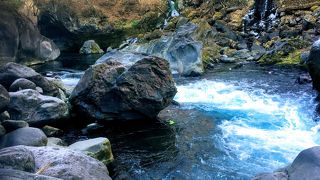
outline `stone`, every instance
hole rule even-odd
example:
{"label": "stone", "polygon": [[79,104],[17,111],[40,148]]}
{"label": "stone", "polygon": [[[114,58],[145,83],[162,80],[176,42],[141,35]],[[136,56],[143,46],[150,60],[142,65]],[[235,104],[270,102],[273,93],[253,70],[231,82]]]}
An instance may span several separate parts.
{"label": "stone", "polygon": [[2,112],[10,102],[10,97],[8,92],[0,83],[0,112]]}
{"label": "stone", "polygon": [[0,66],[8,62],[13,62],[22,63],[28,65],[43,63],[47,61],[56,59],[60,55],[60,51],[55,44],[49,39],[41,35],[39,31],[32,21],[25,16],[21,14],[9,7],[7,7],[3,1],[1,1],[0,8],[0,14],[1,18],[0,21],[1,31],[0,42],[3,42],[0,46]]}
{"label": "stone", "polygon": [[0,179],[3,180],[63,180],[59,178],[57,178],[36,174],[23,171],[16,170],[10,169],[0,169]]}
{"label": "stone", "polygon": [[3,113],[0,113],[0,121],[9,120],[10,118],[10,113],[9,115],[8,111],[4,111]]}
{"label": "stone", "polygon": [[97,131],[105,129],[103,128],[105,127],[97,123],[92,123],[88,125],[87,126],[87,127],[81,130],[82,134],[86,135],[90,133],[93,133]]}
{"label": "stone", "polygon": [[221,62],[226,63],[235,63],[236,61],[236,59],[232,57],[228,57],[227,55],[222,55],[220,59]]}
{"label": "stone", "polygon": [[311,50],[310,51],[309,58],[307,62],[307,66],[308,66],[309,73],[313,81],[313,87],[318,91],[320,91],[320,38],[319,40],[315,42],[312,46]]}
{"label": "stone", "polygon": [[59,147],[66,146],[66,142],[65,144],[62,139],[54,137],[49,137],[48,139],[47,146],[55,147]]}
{"label": "stone", "polygon": [[172,74],[169,67],[169,63],[165,60],[157,57],[145,57],[134,64],[128,69],[120,63],[110,61],[107,63],[93,65],[87,70],[73,91],[70,97],[70,102],[77,111],[86,115],[94,119],[105,121],[108,120],[130,120],[155,119],[160,111],[169,105],[170,105],[177,91],[173,79]]}
{"label": "stone", "polygon": [[316,146],[302,151],[299,154],[288,169],[288,174],[290,178],[290,180],[315,180],[319,179],[320,175],[320,146]]}
{"label": "stone", "polygon": [[7,132],[10,132],[20,128],[29,127],[29,124],[27,122],[20,120],[6,120],[2,122],[2,126],[6,129]]}
{"label": "stone", "polygon": [[97,138],[81,141],[79,141],[70,145],[69,147],[70,149],[83,152],[96,159],[97,159],[107,165],[111,163],[114,160],[112,152],[111,147],[110,141],[106,138],[105,138],[99,137],[101,138]]}
{"label": "stone", "polygon": [[55,122],[64,118],[68,116],[68,107],[65,102],[58,98],[47,96],[42,95],[38,92],[30,89],[20,91],[16,92],[10,92],[11,101],[8,107],[8,111],[11,115],[11,119],[19,119],[24,120],[32,126],[39,126],[49,124]]}
{"label": "stone", "polygon": [[297,82],[300,84],[307,84],[312,82],[312,78],[307,74],[303,74],[301,75],[297,78]]}
{"label": "stone", "polygon": [[29,127],[24,127],[26,128],[21,128],[11,132],[5,135],[0,138],[0,148],[15,146],[19,145],[36,146],[46,146],[47,142],[47,138],[45,134],[40,129]]}
{"label": "stone", "polygon": [[88,156],[81,152],[71,150],[66,148],[54,147],[45,147],[27,147],[33,154],[35,159],[36,169],[40,169],[44,167],[48,167],[40,174],[44,175],[64,179],[72,179],[87,180],[91,179],[108,180],[112,180],[109,176],[107,167],[101,162],[93,158]]}
{"label": "stone", "polygon": [[26,89],[31,89],[36,90],[36,84],[29,80],[22,78],[18,78],[20,79],[15,80],[11,85],[9,88],[10,93],[11,92],[14,92]]}
{"label": "stone", "polygon": [[11,169],[29,172],[33,173],[35,170],[35,162],[34,157],[31,151],[24,147],[17,146],[13,147],[0,149],[0,169]]}
{"label": "stone", "polygon": [[100,54],[104,53],[104,52],[97,43],[93,40],[88,40],[87,42],[86,40],[80,50],[80,54]]}
{"label": "stone", "polygon": [[253,178],[253,180],[287,180],[289,179],[288,175],[284,172],[276,172],[274,173],[269,173],[258,175]]}
{"label": "stone", "polygon": [[57,136],[61,136],[63,133],[63,131],[57,128],[46,125],[46,127],[45,125],[42,129],[45,134],[49,137]]}
{"label": "stone", "polygon": [[0,84],[2,84],[5,88],[9,89],[12,83],[18,79],[23,78],[31,81],[37,85],[38,86],[42,88],[45,95],[54,96],[58,95],[58,88],[55,86],[48,80],[44,77],[35,71],[31,68],[15,63],[7,63],[6,65],[2,66],[0,66]]}
{"label": "stone", "polygon": [[6,130],[1,124],[0,127],[0,137],[6,134]]}

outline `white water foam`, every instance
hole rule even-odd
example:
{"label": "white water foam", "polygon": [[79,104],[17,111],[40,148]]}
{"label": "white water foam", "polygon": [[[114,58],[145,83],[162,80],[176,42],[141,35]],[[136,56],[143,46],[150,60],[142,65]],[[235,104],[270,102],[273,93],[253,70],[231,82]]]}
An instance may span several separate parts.
{"label": "white water foam", "polygon": [[[175,100],[190,108],[199,108],[207,112],[221,110],[233,111],[232,118],[221,120],[218,126],[222,133],[220,138],[223,144],[224,150],[237,157],[237,159],[244,162],[244,164],[255,164],[262,167],[269,166],[269,169],[278,168],[285,165],[293,160],[301,150],[315,146],[319,144],[319,132],[320,126],[315,123],[312,118],[315,107],[314,98],[311,94],[288,94],[284,97],[280,95],[268,95],[264,89],[256,89],[249,85],[238,86],[221,82],[202,80],[190,84],[178,86],[178,91]],[[233,112],[239,112],[238,114]]]}

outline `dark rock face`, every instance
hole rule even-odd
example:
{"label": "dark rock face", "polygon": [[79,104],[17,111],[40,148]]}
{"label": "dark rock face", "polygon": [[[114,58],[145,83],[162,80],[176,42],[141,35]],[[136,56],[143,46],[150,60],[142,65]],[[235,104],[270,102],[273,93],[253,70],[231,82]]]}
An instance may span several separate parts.
{"label": "dark rock face", "polygon": [[316,90],[320,91],[320,39],[313,44],[313,45],[310,52],[308,61],[307,62],[308,67],[309,71],[311,77],[313,82],[313,86]]}
{"label": "dark rock face", "polygon": [[10,92],[11,101],[8,107],[8,111],[11,115],[11,119],[20,119],[25,121],[32,125],[38,126],[48,124],[64,118],[68,115],[68,107],[66,103],[60,99],[53,97],[41,95],[38,91],[27,89],[16,92]]}
{"label": "dark rock face", "polygon": [[72,93],[70,99],[71,102],[77,110],[86,114],[95,119],[108,120],[129,120],[151,118],[151,119],[156,117],[160,111],[169,105],[177,91],[169,67],[169,63],[163,59],[155,57],[146,57],[132,65],[128,70],[120,63],[116,62],[110,62],[95,65],[88,69]]}
{"label": "dark rock face", "polygon": [[49,39],[41,35],[35,25],[26,17],[13,10],[2,3],[0,3],[0,17],[1,15],[0,24],[1,27],[0,32],[0,41],[4,43],[0,43],[0,65],[4,64],[7,62],[13,61],[29,65],[34,64],[43,63],[44,61],[53,60],[57,58],[60,54],[60,52],[56,45]]}
{"label": "dark rock face", "polygon": [[28,123],[24,121],[20,120],[6,120],[2,122],[2,126],[6,129],[7,132],[10,132],[20,128],[29,127]]}
{"label": "dark rock face", "polygon": [[290,180],[314,180],[319,179],[320,175],[320,147],[318,146],[303,151],[299,153],[299,154],[296,158],[292,164],[288,169],[288,173],[290,178]]}
{"label": "dark rock face", "polygon": [[45,134],[44,134],[42,130],[35,128],[27,127],[25,128],[21,128],[11,132],[5,135],[0,138],[0,146],[1,148],[15,146],[19,145],[36,146],[46,146],[47,142],[47,138]]}
{"label": "dark rock face", "polygon": [[9,94],[5,88],[0,84],[0,112],[2,112],[5,107],[10,103],[10,98]]}
{"label": "dark rock face", "polygon": [[9,88],[10,93],[11,92],[14,92],[25,89],[31,89],[36,90],[36,84],[29,80],[22,78],[18,78],[20,79],[15,80],[11,85]]}
{"label": "dark rock face", "polygon": [[31,151],[26,148],[22,147],[12,147],[8,148],[5,148],[0,150],[0,168],[3,169],[12,169],[29,172],[34,172],[35,170],[35,162],[34,157]]}
{"label": "dark rock face", "polygon": [[7,64],[1,67],[0,68],[0,84],[2,84],[5,88],[9,89],[13,82],[17,80],[18,79],[23,78],[31,81],[43,89],[45,95],[56,96],[59,94],[59,90],[55,85],[35,71],[31,68],[15,63],[7,63]]}
{"label": "dark rock face", "polygon": [[37,180],[63,180],[59,178],[57,178],[46,176],[30,173],[23,171],[8,169],[0,169],[0,179],[3,180]]}

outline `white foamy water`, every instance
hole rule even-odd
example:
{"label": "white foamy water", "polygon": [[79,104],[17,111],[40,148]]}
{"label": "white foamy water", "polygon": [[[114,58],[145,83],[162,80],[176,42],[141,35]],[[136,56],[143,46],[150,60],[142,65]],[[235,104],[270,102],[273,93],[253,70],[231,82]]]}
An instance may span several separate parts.
{"label": "white foamy water", "polygon": [[[187,108],[196,108],[207,112],[214,117],[216,112],[224,113],[228,118],[216,120],[220,134],[213,134],[218,141],[213,143],[221,143],[221,150],[228,154],[228,157],[214,157],[213,163],[222,163],[223,168],[227,168],[231,164],[242,166],[245,170],[238,170],[250,174],[250,171],[257,173],[264,171],[270,171],[285,166],[293,160],[301,150],[315,146],[319,144],[319,126],[312,120],[314,115],[315,105],[313,95],[301,92],[276,94],[268,94],[265,89],[261,89],[253,88],[251,84],[242,84],[241,86],[228,83],[205,80],[201,80],[194,83],[178,86],[178,93],[174,99]],[[232,167],[234,171],[239,169]]]}

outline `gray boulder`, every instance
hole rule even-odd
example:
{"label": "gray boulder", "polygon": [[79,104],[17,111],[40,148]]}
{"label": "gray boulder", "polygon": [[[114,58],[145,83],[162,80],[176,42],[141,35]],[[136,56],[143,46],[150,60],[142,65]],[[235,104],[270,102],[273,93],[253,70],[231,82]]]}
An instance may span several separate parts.
{"label": "gray boulder", "polygon": [[24,78],[20,78],[16,80],[10,85],[9,90],[10,92],[14,92],[25,89],[31,89],[36,90],[36,84],[31,81]]}
{"label": "gray boulder", "polygon": [[11,169],[29,172],[33,173],[35,170],[35,162],[34,157],[31,151],[26,148],[22,146],[14,146],[16,147],[5,148],[0,150],[0,169]]}
{"label": "gray boulder", "polygon": [[96,160],[80,152],[64,148],[54,147],[27,147],[33,154],[35,159],[36,169],[39,169],[46,166],[48,167],[40,174],[50,176],[63,179],[94,180],[112,180],[109,176],[107,167],[103,163]]}
{"label": "gray boulder", "polygon": [[2,112],[5,107],[6,109],[6,107],[10,102],[10,98],[9,94],[5,88],[0,84],[0,113]]}
{"label": "gray boulder", "polygon": [[163,59],[155,57],[145,57],[137,62],[127,70],[121,63],[116,62],[112,62],[94,65],[87,70],[73,91],[70,97],[70,101],[76,110],[81,112],[95,119],[102,120],[125,120],[150,119],[155,119],[159,112],[170,104],[177,91],[172,76],[169,66],[169,63]]}
{"label": "gray boulder", "polygon": [[86,40],[80,50],[80,54],[100,54],[104,53],[104,52],[97,43],[93,40],[88,40],[87,42]]}
{"label": "gray boulder", "polygon": [[46,146],[47,142],[47,138],[45,134],[41,130],[36,128],[27,127],[25,128],[21,128],[11,132],[5,135],[0,138],[0,148],[15,146],[19,145],[36,146]]}
{"label": "gray boulder", "polygon": [[140,59],[138,57],[136,58],[134,53],[141,53],[156,56],[165,59],[170,63],[170,67],[173,73],[177,73],[184,76],[196,76],[204,73],[203,65],[202,60],[202,43],[193,39],[192,34],[198,28],[195,24],[189,23],[181,26],[176,32],[169,36],[164,36],[159,39],[153,40],[148,43],[142,44],[133,44],[127,47],[120,51],[114,51],[107,53],[99,59],[98,59],[97,63],[102,63],[107,61],[111,59],[114,60],[119,61],[124,64],[129,61],[135,62]]}
{"label": "gray boulder", "polygon": [[62,139],[53,137],[49,137],[48,140],[47,146],[55,147],[59,147],[66,146],[66,145],[65,141],[64,143]]}
{"label": "gray boulder", "polygon": [[7,132],[10,132],[20,128],[29,127],[29,125],[26,121],[18,120],[6,120],[2,122],[2,126],[6,129]]}
{"label": "gray boulder", "polygon": [[5,2],[1,1],[0,4],[0,28],[0,42],[2,42],[0,45],[0,66],[8,62],[13,62],[22,63],[28,65],[43,63],[47,61],[56,59],[60,55],[60,51],[54,43],[49,39],[41,35],[36,26],[32,22],[32,21],[25,16],[19,13],[11,7],[6,6]]}
{"label": "gray boulder", "polygon": [[112,162],[114,160],[112,152],[111,147],[110,141],[106,138],[100,137],[101,138],[97,138],[81,141],[79,141],[70,145],[69,147],[70,149],[83,152],[96,159],[97,159],[107,165],[108,164]]}
{"label": "gray boulder", "polygon": [[310,148],[303,151],[299,153],[299,154],[288,169],[288,173],[290,178],[290,180],[318,180],[320,176],[320,145],[316,147]]}
{"label": "gray boulder", "polygon": [[10,169],[0,169],[0,179],[3,180],[62,180],[62,179],[36,174],[23,171],[16,170]]}
{"label": "gray boulder", "polygon": [[307,66],[308,66],[309,73],[313,81],[313,87],[318,91],[320,91],[320,38],[319,40],[315,42],[312,46],[309,56],[309,58],[307,62]]}
{"label": "gray boulder", "polygon": [[39,92],[29,89],[16,92],[10,92],[11,101],[8,107],[8,111],[11,115],[11,119],[19,119],[24,120],[33,126],[38,126],[48,124],[64,118],[68,115],[68,107],[66,103],[60,99],[53,97],[41,95]]}
{"label": "gray boulder", "polygon": [[43,89],[45,95],[56,96],[58,95],[59,91],[59,89],[55,86],[48,80],[35,71],[31,68],[19,64],[13,63],[7,63],[6,65],[2,66],[0,66],[0,84],[2,84],[5,88],[9,89],[13,82],[17,80],[18,79],[23,78],[31,81]]}

